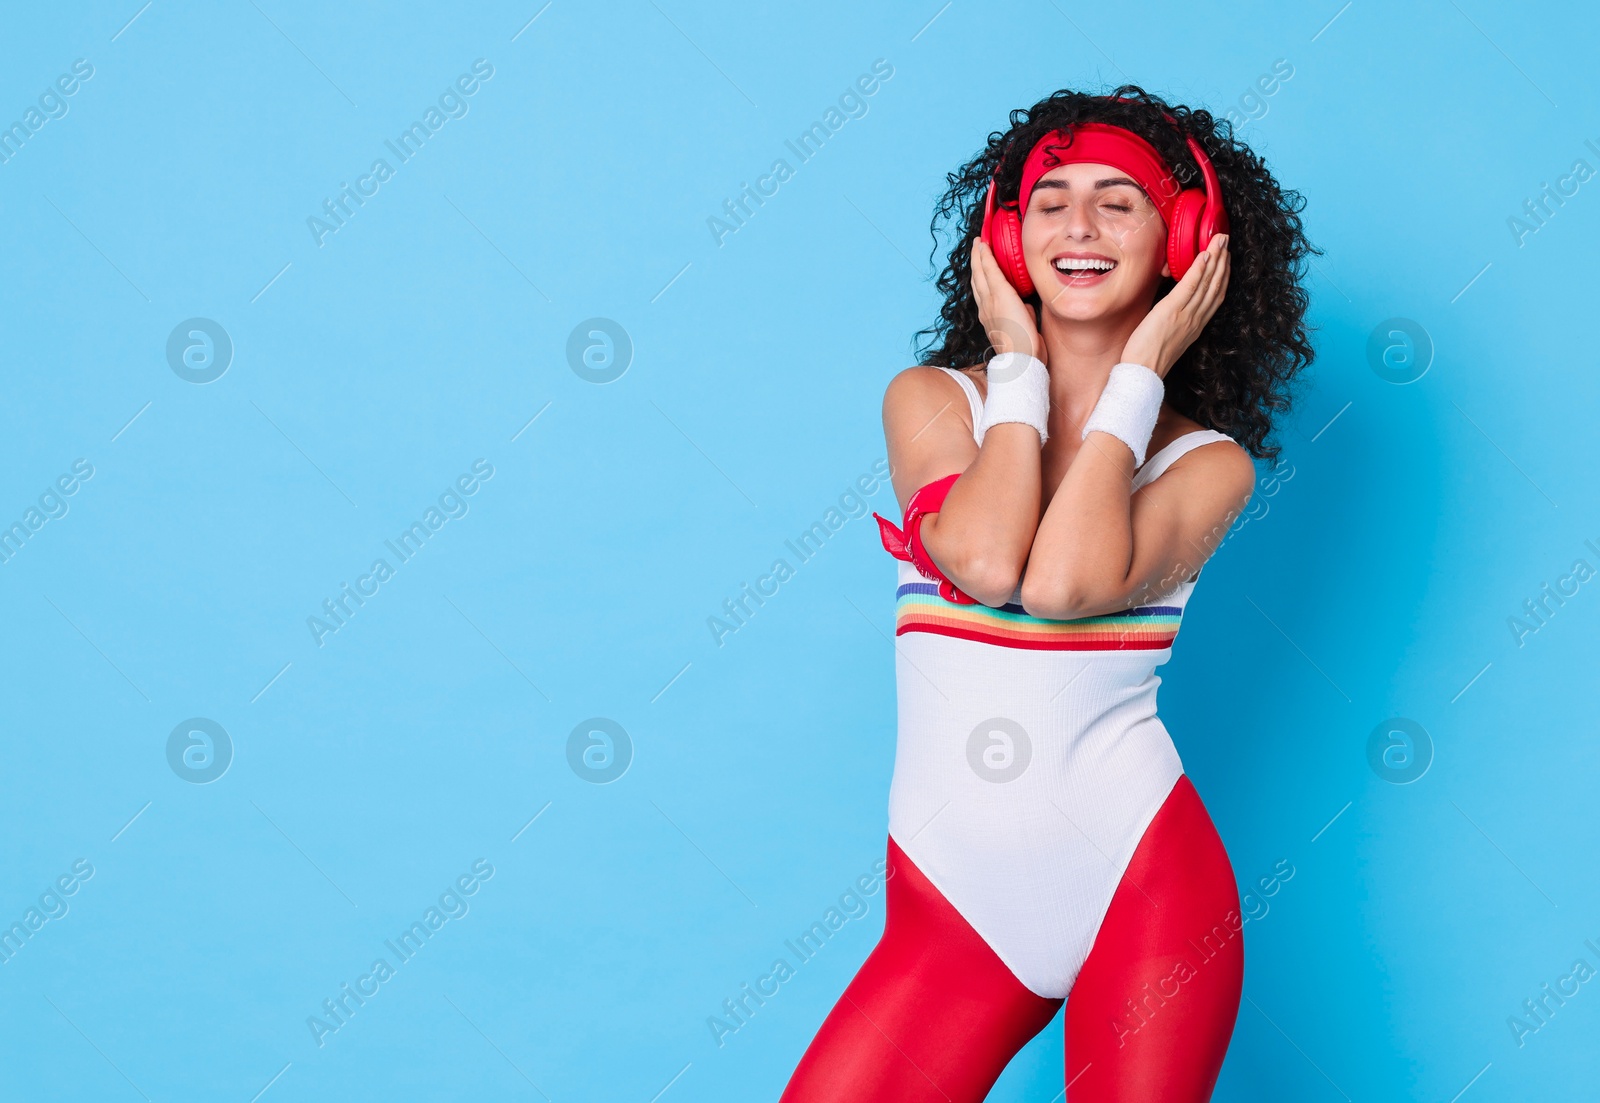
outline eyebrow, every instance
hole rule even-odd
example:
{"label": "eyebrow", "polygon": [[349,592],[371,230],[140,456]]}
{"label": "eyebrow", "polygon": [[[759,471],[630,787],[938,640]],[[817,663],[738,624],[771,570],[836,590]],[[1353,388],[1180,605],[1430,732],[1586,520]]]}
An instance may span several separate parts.
{"label": "eyebrow", "polygon": [[[1136,188],[1140,187],[1136,182],[1126,177],[1114,177],[1095,181],[1094,188],[1099,189],[1120,185],[1128,185]],[[1035,190],[1046,188],[1055,188],[1070,190],[1070,181],[1062,179],[1041,179],[1035,185]]]}

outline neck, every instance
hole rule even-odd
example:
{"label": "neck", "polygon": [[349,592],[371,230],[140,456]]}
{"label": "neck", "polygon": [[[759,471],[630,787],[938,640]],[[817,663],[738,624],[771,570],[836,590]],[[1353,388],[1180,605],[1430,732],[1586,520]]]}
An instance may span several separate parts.
{"label": "neck", "polygon": [[1121,359],[1127,340],[1142,319],[1142,315],[1080,322],[1062,320],[1046,311],[1041,329],[1048,355],[1049,374],[1050,434],[1070,432],[1074,440],[1096,404],[1108,380],[1111,370]]}

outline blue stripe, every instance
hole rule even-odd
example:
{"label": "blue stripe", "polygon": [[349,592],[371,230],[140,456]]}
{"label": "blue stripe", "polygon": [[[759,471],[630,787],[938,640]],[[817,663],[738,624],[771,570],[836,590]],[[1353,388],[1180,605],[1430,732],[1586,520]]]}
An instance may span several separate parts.
{"label": "blue stripe", "polygon": [[[1106,616],[1148,616],[1152,617],[1177,615],[1183,613],[1183,607],[1171,606],[1143,606],[1124,610],[1116,613],[1102,614]],[[950,603],[938,598],[938,585],[930,582],[915,582],[900,585],[896,593],[897,599],[912,594],[931,596],[939,600],[944,604],[959,608],[971,608]],[[1005,612],[1037,620],[1050,619],[1033,617],[1019,604],[1009,602],[999,607],[983,606],[983,612]]]}

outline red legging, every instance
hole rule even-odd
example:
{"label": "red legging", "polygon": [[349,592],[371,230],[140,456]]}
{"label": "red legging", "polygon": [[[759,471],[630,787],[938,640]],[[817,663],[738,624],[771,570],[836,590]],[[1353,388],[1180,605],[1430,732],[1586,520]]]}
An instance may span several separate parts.
{"label": "red legging", "polygon": [[[1243,955],[1239,902],[1233,871],[1215,827],[1188,778],[1182,775],[1143,835],[1110,904],[1089,955],[1066,1001],[1065,1044],[1068,1103],[1201,1103],[1210,1099],[1234,1025],[1242,991]],[[1064,1001],[1040,996],[1027,989],[890,838],[885,932],[809,1046],[782,1096],[782,1103],[978,1103],[1016,1052],[1047,1025]]]}

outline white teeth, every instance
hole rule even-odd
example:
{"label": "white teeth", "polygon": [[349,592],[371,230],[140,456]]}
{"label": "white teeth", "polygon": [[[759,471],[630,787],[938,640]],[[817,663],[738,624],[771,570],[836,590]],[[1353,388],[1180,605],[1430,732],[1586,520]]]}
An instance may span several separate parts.
{"label": "white teeth", "polygon": [[1071,258],[1057,258],[1053,263],[1057,270],[1065,272],[1098,271],[1109,271],[1114,267],[1116,262],[1103,259]]}

